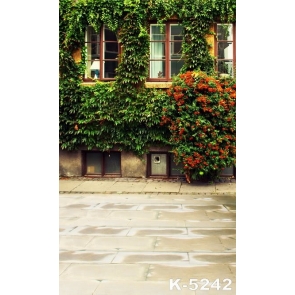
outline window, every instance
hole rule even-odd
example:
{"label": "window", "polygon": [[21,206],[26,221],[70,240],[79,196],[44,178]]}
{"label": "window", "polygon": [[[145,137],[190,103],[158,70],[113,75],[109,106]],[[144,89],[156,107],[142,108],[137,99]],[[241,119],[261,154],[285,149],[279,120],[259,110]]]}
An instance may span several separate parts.
{"label": "window", "polygon": [[121,153],[119,152],[107,152],[89,151],[85,151],[84,154],[84,169],[83,174],[86,175],[109,176],[121,176]]}
{"label": "window", "polygon": [[176,165],[176,164],[173,159],[175,159],[174,158],[173,154],[165,152],[151,152],[148,156],[148,162],[147,166],[148,176],[160,177],[178,177],[183,176],[180,171],[181,164]]}
{"label": "window", "polygon": [[183,37],[182,26],[178,24],[174,24],[170,23],[163,26],[155,24],[150,24],[150,61],[149,76],[149,80],[160,81],[164,81],[171,80],[172,76],[178,74],[180,70],[184,63],[184,61],[182,58],[182,47]]}
{"label": "window", "polygon": [[215,55],[217,58],[217,64],[216,69],[219,74],[227,74],[234,77],[235,57],[235,28],[233,24],[217,24],[216,29],[217,35],[215,47]]}
{"label": "window", "polygon": [[87,50],[85,80],[90,78],[95,79],[115,79],[115,71],[118,66],[118,62],[119,46],[116,34],[110,30],[106,25],[103,25],[98,33],[94,31],[93,27],[87,27],[85,38],[86,52]]}

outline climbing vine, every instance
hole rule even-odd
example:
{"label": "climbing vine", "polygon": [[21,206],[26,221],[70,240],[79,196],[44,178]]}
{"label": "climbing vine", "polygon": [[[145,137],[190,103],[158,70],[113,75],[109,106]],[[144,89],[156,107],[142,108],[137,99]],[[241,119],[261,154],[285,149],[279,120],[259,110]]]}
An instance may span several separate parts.
{"label": "climbing vine", "polygon": [[[210,54],[210,45],[205,37],[212,33],[211,26],[213,22],[228,23],[235,22],[235,13],[236,5],[235,0],[85,0],[59,0],[59,35],[60,117],[60,148],[68,150],[74,150],[82,147],[90,149],[95,147],[101,150],[107,150],[116,146],[120,149],[130,150],[139,155],[144,154],[150,144],[171,145],[169,128],[161,124],[162,110],[169,102],[167,92],[160,89],[148,89],[143,86],[148,75],[149,55],[149,24],[151,20],[161,24],[170,19],[181,20],[184,31],[184,41],[182,47],[183,57],[185,61],[180,73],[200,70],[210,75],[214,74],[214,59]],[[109,28],[117,34],[118,40],[123,48],[116,74],[116,80],[112,82],[96,82],[91,87],[83,85],[82,80],[85,70],[85,30],[87,26],[91,26],[98,32],[102,24],[106,24]],[[78,54],[81,58],[73,59]]]}

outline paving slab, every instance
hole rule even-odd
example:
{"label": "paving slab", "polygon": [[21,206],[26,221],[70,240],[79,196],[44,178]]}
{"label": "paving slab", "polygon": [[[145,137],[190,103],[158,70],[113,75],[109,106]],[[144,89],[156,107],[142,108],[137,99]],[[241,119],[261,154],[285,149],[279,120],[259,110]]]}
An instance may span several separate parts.
{"label": "paving slab", "polygon": [[65,249],[70,250],[74,250],[85,249],[86,245],[94,238],[91,236],[85,236],[87,235],[79,236],[74,236],[64,235],[60,235],[59,238],[59,247],[61,250]]}
{"label": "paving slab", "polygon": [[70,263],[67,263],[59,262],[59,275],[63,273],[70,265]]}
{"label": "paving slab", "polygon": [[64,208],[60,208],[59,211],[59,216],[62,217],[85,217],[87,216],[87,212],[86,210],[78,209],[72,208],[74,209]]}
{"label": "paving slab", "polygon": [[159,212],[158,217],[159,220],[163,220],[161,219],[168,220],[184,220],[182,221],[189,220],[194,220],[196,219],[200,221],[209,221],[210,219],[209,215],[208,217],[205,211],[197,210],[199,211],[187,212]]}
{"label": "paving slab", "polygon": [[236,196],[233,194],[221,194],[219,195],[212,195],[209,197],[213,200],[214,200],[220,204],[220,203],[224,205],[236,205]]}
{"label": "paving slab", "polygon": [[74,281],[85,280],[86,277],[88,280],[104,280],[123,281],[127,280],[136,281],[142,281],[146,280],[146,276],[150,265],[140,264],[94,264],[89,263],[85,264],[81,263],[77,264],[71,264],[60,276],[60,280],[67,280]]}
{"label": "paving slab", "polygon": [[215,219],[216,220],[205,221],[201,221],[191,220],[185,221],[185,224],[187,228],[227,228],[236,228],[236,222],[234,221],[229,221],[225,220]]}
{"label": "paving slab", "polygon": [[236,251],[236,238],[234,237],[226,237],[222,236],[221,238],[220,236],[220,240],[221,242],[227,250]]}
{"label": "paving slab", "polygon": [[93,295],[123,295],[121,294],[128,295],[164,295],[196,295],[195,291],[190,290],[187,288],[183,288],[182,290],[178,290],[173,287],[171,291],[169,281],[161,282],[144,281],[140,281],[136,282],[136,281],[129,282],[115,281],[115,285],[113,281],[102,281],[99,285],[95,291]]}
{"label": "paving slab", "polygon": [[65,281],[61,280],[59,286],[59,294],[82,295],[92,295],[98,287],[100,285],[100,281],[90,280],[84,281],[86,280],[78,281]]}
{"label": "paving slab", "polygon": [[228,209],[223,205],[205,205],[207,204],[202,205],[198,205],[184,204],[183,206],[183,210],[192,211],[192,212],[197,211],[199,210],[208,212],[209,211],[216,211],[220,212],[221,211],[228,212]]}
{"label": "paving slab", "polygon": [[[67,226],[75,226],[77,223],[76,227],[81,229],[81,227],[91,227],[97,226],[102,228],[109,227],[130,227],[132,221],[136,223],[137,220],[119,219],[112,219],[108,218],[108,216],[103,217],[95,216],[94,217],[92,213],[92,216],[87,219],[90,220],[89,224],[85,224],[83,220],[75,222],[67,223]],[[144,219],[144,223],[147,223],[146,219],[145,221]],[[142,221],[139,218],[138,221]]]}
{"label": "paving slab", "polygon": [[192,252],[196,251],[197,252],[222,252],[225,250],[225,246],[223,245],[218,237],[210,236],[205,236],[191,237],[185,236],[183,237],[158,237],[157,241],[155,245],[155,251],[181,251]]}
{"label": "paving slab", "polygon": [[118,219],[125,219],[132,220],[137,219],[135,220],[142,219],[153,220],[157,218],[158,218],[158,212],[154,212],[141,210],[137,211],[129,211],[125,210],[127,211],[114,211],[109,214],[110,219],[111,218]]}
{"label": "paving slab", "polygon": [[187,233],[188,233],[186,228],[173,228],[175,227],[169,228],[164,228],[154,227],[150,228],[146,227],[148,228],[131,228],[128,233],[128,236],[135,236],[133,235],[140,236],[161,236],[170,235],[168,236],[175,235],[187,235]]}
{"label": "paving slab", "polygon": [[139,192],[143,191],[147,184],[148,183],[140,182],[123,182],[117,181],[117,182],[107,189],[106,191],[123,192]]}
{"label": "paving slab", "polygon": [[59,220],[59,226],[62,227],[67,227],[74,226],[76,221],[79,220],[79,217],[60,217]]}
{"label": "paving slab", "polygon": [[72,191],[76,188],[80,186],[84,181],[66,181],[60,180],[59,183],[59,191]]}
{"label": "paving slab", "polygon": [[227,212],[214,212],[206,211],[206,215],[208,216],[210,220],[214,220],[218,219],[228,221],[236,221],[236,215],[235,213]]}
{"label": "paving slab", "polygon": [[139,252],[121,252],[116,255],[116,256],[112,262],[112,263],[137,264],[146,263],[144,264],[153,263],[175,263],[188,262],[189,258],[188,253],[184,252],[170,253],[172,252],[147,252],[143,253]]}
{"label": "paving slab", "polygon": [[216,192],[218,193],[227,192],[235,192],[236,190],[236,183],[217,183],[215,184],[216,188]]}
{"label": "paving slab", "polygon": [[129,226],[134,227],[140,227],[151,228],[155,228],[155,227],[159,229],[164,228],[170,227],[177,228],[181,228],[185,227],[185,221],[181,220],[162,220],[158,219],[152,220],[146,220],[138,219],[136,220],[132,220],[130,221]]}
{"label": "paving slab", "polygon": [[114,202],[105,202],[107,203],[102,203],[97,206],[96,207],[95,209],[114,210],[137,210],[138,206],[137,204],[122,203]]}
{"label": "paving slab", "polygon": [[100,210],[102,209],[96,210],[96,208],[92,209],[94,210],[85,210],[86,212],[86,217],[92,218],[107,219],[108,219],[109,216],[111,212],[108,210]]}
{"label": "paving slab", "polygon": [[[99,226],[95,225],[89,226],[78,226],[74,229],[73,229],[71,233],[75,235],[79,234],[82,235],[87,235],[106,236],[125,236],[129,233],[130,229],[129,227],[115,227]],[[98,220],[91,218],[93,224],[97,223]]]}
{"label": "paving slab", "polygon": [[69,195],[71,196],[65,196],[64,198],[64,195],[60,196],[59,202],[59,206],[60,208],[65,207],[69,205],[70,206],[74,206],[72,205],[76,202],[77,198],[74,194]]}
{"label": "paving slab", "polygon": [[95,250],[116,251],[152,251],[155,247],[156,237],[117,237],[113,236],[111,237],[93,237],[91,241],[85,247],[86,250]]}
{"label": "paving slab", "polygon": [[235,264],[236,260],[236,254],[234,253],[222,253],[224,252],[216,253],[194,253],[190,252],[192,253],[188,253],[190,262],[193,264],[199,264],[199,265],[203,264],[203,263],[208,265],[209,264]]}
{"label": "paving slab", "polygon": [[228,237],[235,238],[236,236],[236,229],[234,228],[188,228],[188,231],[190,235],[199,236],[217,236],[220,238],[230,238]]}
{"label": "paving slab", "polygon": [[[71,224],[78,226],[95,226],[97,225],[104,226],[105,223],[108,222],[109,219],[107,217],[103,217],[97,216],[95,217],[82,217],[78,219],[77,219],[72,223]],[[121,225],[119,221],[118,224],[119,227]],[[71,223],[67,223],[68,225]],[[115,219],[114,221],[116,221]]]}
{"label": "paving slab", "polygon": [[235,275],[226,264],[213,264],[209,263],[206,265],[198,265],[187,263],[177,264],[173,263],[169,264],[168,263],[164,264],[151,264],[147,277],[147,280],[160,281],[166,281],[171,278],[176,279],[180,279],[184,281],[188,282],[191,278],[200,280],[205,278],[212,282],[218,278],[221,279],[229,278],[232,282],[235,281]]}
{"label": "paving slab", "polygon": [[74,263],[85,263],[89,262],[97,264],[97,263],[101,263],[105,264],[106,263],[111,263],[115,257],[117,253],[118,252],[110,252],[90,251],[80,250],[78,251],[60,251],[59,260],[59,261],[63,262]]}
{"label": "paving slab", "polygon": [[139,205],[137,209],[140,210],[154,210],[175,211],[183,209],[181,204],[177,205],[173,204],[170,200],[170,203],[160,204],[145,204]]}
{"label": "paving slab", "polygon": [[236,205],[234,204],[224,204],[223,206],[229,210],[235,212],[236,210]]}
{"label": "paving slab", "polygon": [[110,190],[111,190],[112,185],[116,182],[114,181],[84,181],[78,186],[73,189],[72,188],[72,192],[104,192]]}

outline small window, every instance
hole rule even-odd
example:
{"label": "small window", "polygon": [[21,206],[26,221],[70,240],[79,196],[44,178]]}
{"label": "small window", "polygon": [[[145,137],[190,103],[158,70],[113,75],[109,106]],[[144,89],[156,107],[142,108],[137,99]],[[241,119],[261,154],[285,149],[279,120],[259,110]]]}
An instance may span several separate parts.
{"label": "small window", "polygon": [[182,56],[183,29],[180,24],[170,24],[166,24],[163,26],[156,24],[150,24],[150,57],[149,76],[149,80],[154,81],[166,81],[171,80],[172,76],[179,74],[180,70],[184,63]]}
{"label": "small window", "polygon": [[90,26],[87,28],[85,36],[86,54],[86,66],[85,79],[114,80],[116,71],[118,64],[119,46],[116,34],[112,31],[105,25],[103,25],[100,30],[100,32],[95,32],[94,28]]}
{"label": "small window", "polygon": [[84,154],[84,175],[110,176],[114,175],[115,176],[121,176],[121,153],[119,152],[103,152],[89,151],[85,151]]}
{"label": "small window", "polygon": [[165,152],[161,153],[155,152],[151,152],[148,156],[148,164],[147,170],[148,172],[148,176],[155,177],[176,177],[183,176],[183,175],[180,170],[181,166],[180,163],[178,166],[174,161],[174,155],[170,153]]}
{"label": "small window", "polygon": [[174,157],[171,153],[170,158],[170,176],[183,176],[184,174],[180,172],[182,165],[181,167],[181,163],[177,164],[174,161]]}
{"label": "small window", "polygon": [[215,52],[217,59],[217,64],[216,69],[220,75],[225,75],[234,76],[235,58],[235,41],[234,39],[235,33],[233,24],[216,24],[216,37]]}
{"label": "small window", "polygon": [[234,177],[235,175],[235,167],[233,166],[229,166],[231,167],[227,167],[221,170],[220,176],[223,177]]}

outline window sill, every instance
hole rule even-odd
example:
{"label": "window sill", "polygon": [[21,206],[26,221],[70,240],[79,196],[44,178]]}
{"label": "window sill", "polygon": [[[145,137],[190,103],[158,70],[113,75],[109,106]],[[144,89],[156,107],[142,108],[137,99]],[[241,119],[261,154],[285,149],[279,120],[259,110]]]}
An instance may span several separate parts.
{"label": "window sill", "polygon": [[146,82],[145,85],[146,88],[170,88],[170,87],[172,84],[172,82]]}
{"label": "window sill", "polygon": [[[172,84],[172,82],[145,82],[145,87],[148,88],[156,88],[161,89],[170,88],[170,87]],[[82,86],[93,86],[98,83],[102,83],[111,82],[113,81],[103,81],[97,80],[99,81],[92,81],[90,82],[86,81],[82,82]]]}
{"label": "window sill", "polygon": [[107,81],[97,80],[95,81],[84,81],[82,82],[82,86],[93,86],[97,84],[101,84],[110,82],[114,82],[112,81],[107,80],[109,81]]}

